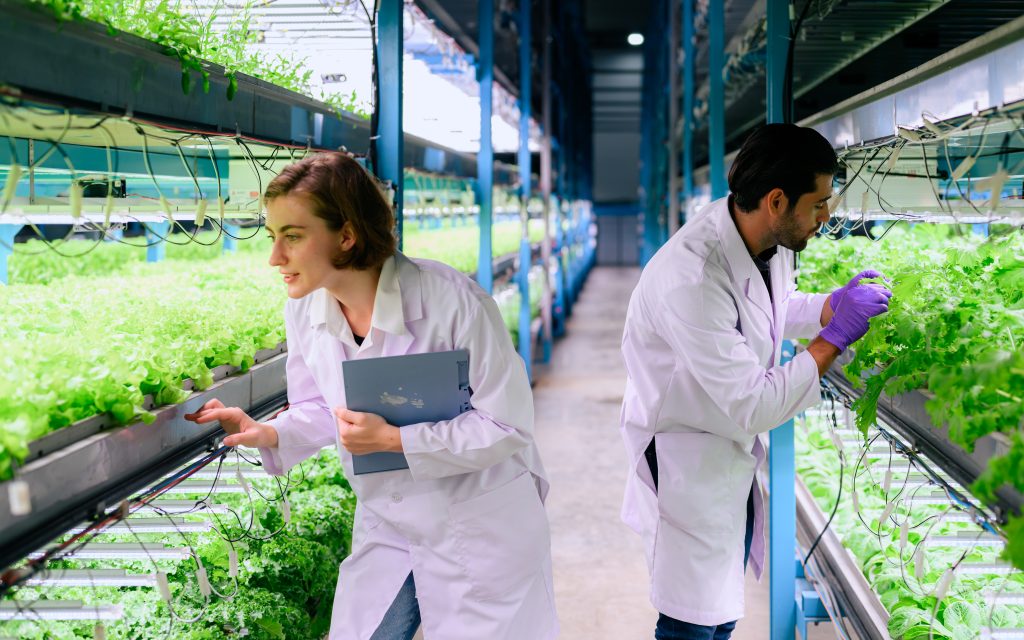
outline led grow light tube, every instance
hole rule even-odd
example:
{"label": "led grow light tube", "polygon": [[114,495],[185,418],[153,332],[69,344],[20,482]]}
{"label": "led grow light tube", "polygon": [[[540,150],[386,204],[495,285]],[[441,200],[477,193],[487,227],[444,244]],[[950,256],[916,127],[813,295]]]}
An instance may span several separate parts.
{"label": "led grow light tube", "polygon": [[156,577],[152,574],[128,574],[125,570],[117,569],[98,569],[88,570],[66,569],[60,569],[40,572],[26,580],[26,585],[40,586],[82,587],[101,586],[126,587],[156,587]]}
{"label": "led grow light tube", "polygon": [[969,563],[961,563],[957,569],[957,573],[963,575],[993,574],[1002,575],[1006,575],[1014,571],[1013,566],[1007,563],[998,562],[994,563],[988,563],[973,562]]}
{"label": "led grow light tube", "polygon": [[61,601],[35,600],[37,601],[14,602],[10,601],[0,602],[0,620],[120,620],[123,616],[122,605],[86,605],[80,601]]}
{"label": "led grow light tube", "polygon": [[1005,542],[997,536],[986,533],[980,535],[973,532],[967,532],[969,535],[950,535],[928,536],[924,542],[925,546],[958,547],[1001,547],[1005,545]]}
{"label": "led grow light tube", "polygon": [[[70,559],[102,559],[125,560],[145,560],[151,558],[155,559],[182,560],[191,557],[191,551],[186,548],[171,547],[158,543],[89,543],[81,548],[70,552],[60,557]],[[37,558],[42,556],[45,551],[36,551],[29,555],[30,558]]]}
{"label": "led grow light tube", "polygon": [[211,513],[220,514],[227,514],[230,510],[228,506],[204,501],[182,500],[168,499],[166,500],[156,500],[133,509],[132,514],[152,514],[165,512],[170,515],[186,512],[193,512],[197,514]]}
{"label": "led grow light tube", "polygon": [[215,484],[208,480],[200,480],[196,481],[186,480],[176,485],[165,490],[163,494],[198,494],[221,493],[244,493],[244,488],[238,484],[228,484],[223,478]]}
{"label": "led grow light tube", "polygon": [[[116,522],[93,533],[100,534],[117,534],[129,532],[142,533],[209,532],[212,528],[212,524],[208,521],[191,521],[178,518],[158,517],[154,518],[132,518]],[[85,530],[87,526],[81,526],[70,530],[69,533],[79,533]]]}

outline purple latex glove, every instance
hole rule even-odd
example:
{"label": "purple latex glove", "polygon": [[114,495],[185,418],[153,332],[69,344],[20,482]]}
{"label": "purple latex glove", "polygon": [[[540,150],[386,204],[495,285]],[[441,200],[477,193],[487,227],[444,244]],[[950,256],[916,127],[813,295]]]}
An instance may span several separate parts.
{"label": "purple latex glove", "polygon": [[884,278],[884,274],[872,269],[862,271],[855,276],[845,285],[833,291],[830,297],[829,302],[832,311],[835,312],[840,302],[849,290],[857,286],[862,279],[869,278]]}
{"label": "purple latex glove", "polygon": [[870,319],[887,311],[892,293],[882,285],[874,284],[852,286],[845,294],[836,308],[830,323],[819,333],[820,337],[837,347],[841,352],[863,336],[868,331]]}

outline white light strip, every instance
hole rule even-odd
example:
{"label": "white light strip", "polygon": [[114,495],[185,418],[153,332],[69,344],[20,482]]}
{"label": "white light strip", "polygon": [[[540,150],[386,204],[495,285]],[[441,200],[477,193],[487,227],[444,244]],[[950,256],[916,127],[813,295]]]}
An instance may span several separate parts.
{"label": "white light strip", "polygon": [[951,503],[950,499],[946,495],[940,496],[917,496],[906,498],[904,502],[909,505],[947,505]]}
{"label": "white light strip", "polygon": [[220,493],[243,493],[244,489],[241,485],[235,484],[228,484],[222,476],[221,480],[215,484],[208,480],[199,480],[195,481],[187,480],[180,483],[164,491],[164,494],[197,494]]}
{"label": "white light strip", "polygon": [[[127,532],[144,533],[207,532],[212,529],[212,524],[208,521],[191,521],[178,518],[130,518],[126,521],[122,520],[114,523],[95,533],[100,535],[107,534],[118,534]],[[72,529],[68,533],[79,533],[88,528],[83,526]]]}
{"label": "white light strip", "polygon": [[1001,547],[1006,544],[1001,538],[987,533],[979,535],[975,533],[969,533],[969,535],[952,535],[930,536],[925,539],[925,546],[952,547]]}
{"label": "white light strip", "polygon": [[208,513],[225,514],[229,513],[229,506],[201,501],[185,500],[156,500],[148,504],[141,506],[132,511],[133,514],[148,514],[161,513],[165,512],[170,515],[174,515],[187,512],[199,514]]}
{"label": "white light strip", "polygon": [[262,472],[262,469],[251,464],[235,465],[224,465],[220,468],[219,477],[217,470],[217,465],[214,463],[189,475],[189,480],[205,479],[209,480],[217,478],[223,479],[234,475],[237,468],[241,467],[243,473],[258,472]]}
{"label": "white light strip", "polygon": [[125,570],[113,569],[80,570],[72,569],[60,569],[58,570],[43,571],[28,579],[26,584],[36,586],[88,587],[95,586],[138,587],[156,587],[155,574],[128,574]]}
{"label": "white light strip", "polygon": [[962,574],[990,574],[1005,575],[1009,574],[1015,570],[1013,566],[1007,563],[976,563],[963,563],[957,568],[957,573]]}
{"label": "white light strip", "polygon": [[10,601],[0,602],[0,620],[117,620],[123,618],[123,611],[121,605],[85,605],[80,601],[52,601],[39,600],[35,601],[12,602]]}
{"label": "white light strip", "polygon": [[983,597],[988,605],[1024,605],[1024,593],[1014,592],[984,592]]}
{"label": "white light strip", "polygon": [[[79,549],[68,553],[61,557],[69,559],[84,559],[145,560],[150,558],[159,559],[182,560],[189,558],[191,554],[190,549],[169,547],[159,543],[90,543]],[[43,551],[37,551],[30,554],[29,558],[37,558],[43,555]]]}
{"label": "white light strip", "polygon": [[1009,628],[998,629],[982,628],[980,638],[983,640],[1024,640],[1024,629],[1018,628],[1009,629]]}

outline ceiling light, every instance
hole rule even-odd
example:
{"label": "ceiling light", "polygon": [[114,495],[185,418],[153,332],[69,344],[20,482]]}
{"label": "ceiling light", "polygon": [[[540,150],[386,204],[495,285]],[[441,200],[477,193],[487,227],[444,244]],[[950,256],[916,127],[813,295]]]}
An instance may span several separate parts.
{"label": "ceiling light", "polygon": [[641,46],[644,42],[644,36],[639,33],[630,33],[627,38],[628,43],[633,46]]}

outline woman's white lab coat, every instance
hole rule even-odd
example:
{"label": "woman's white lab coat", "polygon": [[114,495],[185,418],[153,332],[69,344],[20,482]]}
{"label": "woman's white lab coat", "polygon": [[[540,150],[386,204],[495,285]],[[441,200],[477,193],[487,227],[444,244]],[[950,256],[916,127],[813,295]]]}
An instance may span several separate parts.
{"label": "woman's white lab coat", "polygon": [[[622,514],[624,521],[642,536],[651,575],[651,601],[659,612],[693,624],[718,625],[743,617],[743,566],[747,500],[759,466],[766,460],[762,435],[818,401],[820,390],[817,365],[809,353],[801,353],[786,365],[778,366],[783,338],[812,337],[820,330],[820,314],[827,295],[805,295],[794,290],[793,252],[781,247],[769,263],[775,305],[730,215],[726,198],[711,203],[662,246],[646,267],[630,300],[622,345],[628,378],[620,420],[630,466]],[[754,486],[755,519],[750,563],[759,579],[764,565],[764,508],[760,487]],[[657,493],[644,453],[653,437],[656,444],[659,484]]]}
{"label": "woman's white lab coat", "polygon": [[438,262],[410,259],[399,253],[384,264],[377,291],[369,334],[359,348],[335,298],[322,289],[286,304],[288,410],[272,421],[279,434],[279,448],[261,450],[268,472],[279,474],[328,445],[339,444],[332,407],[345,406],[342,361],[350,359],[467,349],[470,355],[471,410],[449,421],[411,425],[399,430],[410,469],[354,476],[351,455],[339,445],[342,463],[358,499],[351,555],[341,564],[330,633],[331,640],[369,640],[410,572],[413,576],[426,640],[546,640],[558,633],[552,585],[549,527],[543,503],[549,485],[533,438],[533,396],[522,361],[514,349],[494,301],[469,278]]}

